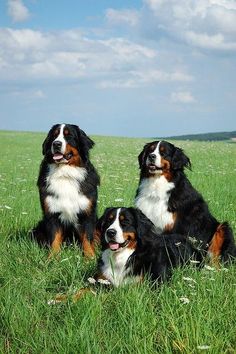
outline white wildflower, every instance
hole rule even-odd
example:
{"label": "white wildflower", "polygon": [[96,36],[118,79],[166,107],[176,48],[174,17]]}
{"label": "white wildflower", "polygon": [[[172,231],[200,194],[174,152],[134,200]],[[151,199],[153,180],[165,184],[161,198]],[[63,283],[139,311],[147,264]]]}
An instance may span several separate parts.
{"label": "white wildflower", "polygon": [[187,297],[180,297],[179,299],[183,304],[187,304],[191,302],[190,301]]}
{"label": "white wildflower", "polygon": [[11,210],[12,208],[10,206],[6,205],[4,205],[5,209]]}
{"label": "white wildflower", "polygon": [[53,305],[63,302],[61,300],[53,299],[49,300],[48,300],[47,304],[49,305]]}
{"label": "white wildflower", "polygon": [[228,269],[224,267],[223,268],[222,266],[221,271],[228,272],[230,270]]}
{"label": "white wildflower", "polygon": [[205,264],[204,269],[211,271],[216,271],[216,269],[215,268],[208,265],[206,265]]}
{"label": "white wildflower", "polygon": [[210,346],[208,345],[201,345],[197,346],[197,349],[200,350],[206,350],[210,349]]}
{"label": "white wildflower", "polygon": [[96,282],[96,280],[92,277],[90,277],[87,279],[89,283],[94,285]]}
{"label": "white wildflower", "polygon": [[188,283],[188,286],[193,289],[195,289],[195,285],[194,285],[190,283]]}
{"label": "white wildflower", "polygon": [[192,282],[196,283],[196,280],[192,279],[194,278],[188,277],[183,277],[183,280],[190,282]]}

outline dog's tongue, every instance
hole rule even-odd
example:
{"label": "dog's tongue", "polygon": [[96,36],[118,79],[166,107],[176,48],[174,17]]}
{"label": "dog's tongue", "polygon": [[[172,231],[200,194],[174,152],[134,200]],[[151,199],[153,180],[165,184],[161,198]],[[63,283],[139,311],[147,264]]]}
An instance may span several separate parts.
{"label": "dog's tongue", "polygon": [[119,249],[119,244],[117,243],[109,243],[109,246],[111,250],[115,250]]}
{"label": "dog's tongue", "polygon": [[63,154],[57,153],[53,155],[53,159],[55,160],[59,160],[63,159]]}

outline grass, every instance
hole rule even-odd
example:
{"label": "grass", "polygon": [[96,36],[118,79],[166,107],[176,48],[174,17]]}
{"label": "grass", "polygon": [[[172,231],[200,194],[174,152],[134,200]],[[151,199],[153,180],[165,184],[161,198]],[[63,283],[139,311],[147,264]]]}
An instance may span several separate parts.
{"label": "grass", "polygon": [[[86,285],[88,276],[93,275],[97,261],[86,261],[81,255],[80,249],[75,246],[64,248],[59,259],[47,262],[47,252],[30,241],[28,232],[41,216],[38,194],[36,183],[41,156],[41,145],[44,138],[44,134],[4,132],[0,132],[1,163],[0,168],[0,250],[0,353],[66,353],[70,354],[105,353],[151,353],[196,353],[205,352],[215,354],[236,353],[236,316],[236,267],[233,265],[217,271],[211,268],[198,271],[192,268],[176,270],[171,281],[154,290],[147,281],[138,286],[127,286],[117,289],[96,289],[96,295],[87,294],[74,304],[71,297],[64,303],[49,306],[48,301],[60,293],[72,294]],[[236,192],[236,153],[235,144],[220,143],[177,142],[184,149],[193,162],[193,172],[188,172],[189,177],[194,185],[201,191],[215,216],[220,220],[228,220],[236,232],[235,204]],[[98,214],[101,215],[105,207],[122,205],[127,206],[132,205],[139,178],[137,157],[147,140],[105,137],[94,137],[96,145],[90,156],[101,177],[101,185],[99,192]]]}

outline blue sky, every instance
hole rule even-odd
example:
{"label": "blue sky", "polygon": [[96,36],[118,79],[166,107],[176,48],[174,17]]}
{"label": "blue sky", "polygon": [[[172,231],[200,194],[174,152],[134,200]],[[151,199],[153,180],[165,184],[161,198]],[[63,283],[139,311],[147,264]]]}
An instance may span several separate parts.
{"label": "blue sky", "polygon": [[1,0],[0,8],[0,129],[40,131],[47,131],[53,123],[64,122],[77,124],[90,134],[146,137],[175,135],[193,133],[236,130],[236,0],[142,0],[138,1],[120,0],[113,1],[97,0]]}

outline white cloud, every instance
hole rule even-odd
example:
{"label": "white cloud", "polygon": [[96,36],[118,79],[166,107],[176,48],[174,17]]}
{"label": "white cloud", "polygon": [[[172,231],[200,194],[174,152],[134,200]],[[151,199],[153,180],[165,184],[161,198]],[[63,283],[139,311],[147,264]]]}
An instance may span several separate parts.
{"label": "white cloud", "polygon": [[144,45],[122,38],[114,38],[99,40],[87,38],[78,30],[43,32],[26,29],[19,30],[7,29],[0,29],[0,74],[1,80],[8,81],[26,81],[49,80],[80,81],[85,79],[89,81],[99,88],[127,88],[146,87],[150,85],[181,82],[190,83],[194,80],[193,76],[181,69],[172,67],[167,70],[160,59],[161,54],[154,49]]}
{"label": "white cloud", "polygon": [[188,82],[193,81],[193,77],[190,75],[186,74],[182,72],[175,71],[170,73],[164,71],[145,69],[147,70],[133,72],[131,72],[143,82],[173,82],[177,81]]}
{"label": "white cloud", "polygon": [[14,89],[6,94],[10,96],[17,97],[18,97],[22,100],[33,100],[44,99],[46,96],[43,90],[39,89],[31,89],[23,88],[25,89],[20,88],[22,89]]}
{"label": "white cloud", "polygon": [[33,92],[33,97],[41,99],[46,97],[44,92],[40,89],[36,90]]}
{"label": "white cloud", "polygon": [[185,104],[194,103],[196,102],[196,100],[192,95],[190,92],[186,91],[178,91],[180,92],[175,92],[171,93],[171,101],[175,103],[181,103]]}
{"label": "white cloud", "polygon": [[189,82],[194,80],[193,76],[180,72],[171,72],[171,73],[159,70],[152,70],[148,69],[146,70],[142,70],[130,71],[126,73],[126,77],[116,80],[105,80],[99,83],[99,87],[104,89],[111,88],[135,88],[155,85],[163,83],[184,82]]}
{"label": "white cloud", "polygon": [[138,23],[140,15],[138,11],[129,9],[117,10],[110,8],[111,9],[107,9],[106,12],[105,16],[109,23],[117,25],[117,24],[120,25],[126,24],[130,26],[136,26]]}
{"label": "white cloud", "polygon": [[98,78],[113,74],[117,74],[133,70],[139,67],[144,67],[148,62],[151,65],[156,56],[156,51],[150,48],[122,38],[113,38],[106,40],[98,40],[90,39],[82,36],[80,31],[76,30],[53,32],[46,33],[27,29],[20,30],[6,29],[0,29],[0,75],[2,79],[7,80],[29,79],[58,78],[72,79],[84,76],[92,78]]}
{"label": "white cloud", "polygon": [[186,41],[191,44],[191,45],[201,47],[199,48],[212,49],[221,50],[232,51],[236,50],[236,41],[234,42],[227,42],[222,34],[210,35],[209,35],[205,33],[197,33],[190,31],[186,33]]}
{"label": "white cloud", "polygon": [[24,4],[22,0],[8,0],[8,13],[11,18],[12,18],[13,22],[22,22],[26,21],[30,17],[30,13],[28,9]]}
{"label": "white cloud", "polygon": [[143,27],[147,25],[144,16],[149,16],[149,31],[154,39],[156,34],[158,39],[161,32],[168,35],[169,38],[181,40],[192,46],[211,50],[236,51],[236,2],[229,0],[172,0],[168,1],[160,0],[145,0],[145,10],[143,14]]}

